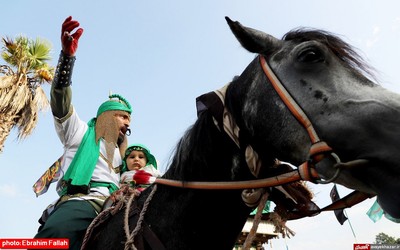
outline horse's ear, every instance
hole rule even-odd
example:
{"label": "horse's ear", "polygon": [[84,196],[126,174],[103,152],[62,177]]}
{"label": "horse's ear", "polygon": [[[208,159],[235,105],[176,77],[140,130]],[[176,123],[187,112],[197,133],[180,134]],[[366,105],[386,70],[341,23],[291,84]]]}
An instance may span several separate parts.
{"label": "horse's ear", "polygon": [[280,46],[281,41],[272,36],[261,31],[244,26],[237,21],[232,21],[227,15],[225,18],[231,30],[235,36],[244,48],[251,52],[256,53],[265,54],[269,54]]}

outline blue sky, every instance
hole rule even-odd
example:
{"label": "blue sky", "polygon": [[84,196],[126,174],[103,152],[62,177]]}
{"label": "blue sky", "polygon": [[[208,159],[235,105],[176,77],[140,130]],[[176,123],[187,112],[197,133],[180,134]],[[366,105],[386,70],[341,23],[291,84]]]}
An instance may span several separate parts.
{"label": "blue sky", "polygon": [[[396,92],[400,92],[400,77],[398,73],[398,59],[400,55],[400,1],[345,0],[327,1],[296,0],[280,1],[234,1],[222,0],[186,1],[182,0],[158,1],[82,1],[72,0],[62,4],[57,1],[44,0],[32,1],[15,0],[2,3],[2,13],[0,17],[0,37],[13,37],[22,34],[32,38],[41,37],[51,42],[53,47],[51,64],[55,65],[60,51],[60,31],[63,20],[70,15],[79,21],[85,30],[80,42],[73,77],[73,103],[82,119],[88,120],[94,116],[100,103],[106,100],[109,91],[122,94],[130,101],[134,108],[130,142],[146,143],[161,164],[163,170],[177,141],[196,118],[195,97],[221,87],[242,71],[255,56],[242,48],[230,31],[223,17],[227,16],[247,26],[261,30],[280,38],[291,29],[298,27],[310,27],[324,29],[340,35],[345,40],[360,50],[369,63],[378,70],[381,84]],[[53,187],[43,196],[36,198],[30,187],[63,151],[62,146],[55,133],[50,110],[40,114],[38,125],[32,136],[22,141],[16,141],[16,130],[11,133],[0,156],[0,198],[3,202],[0,214],[0,238],[27,238],[35,235],[38,225],[37,220],[44,208],[57,197]],[[365,214],[374,201],[372,199],[346,210],[356,235],[355,239],[348,222],[341,226],[331,212],[296,221],[291,221],[287,224],[297,235],[289,239],[272,239],[273,249],[296,249],[352,249],[353,243],[372,243],[380,231],[399,238],[400,226],[385,219],[373,223]],[[329,191],[332,186],[311,185],[316,195],[315,200],[321,207],[329,203]],[[339,186],[339,191],[342,196],[350,191]],[[47,84],[44,89],[48,95],[50,88]]]}

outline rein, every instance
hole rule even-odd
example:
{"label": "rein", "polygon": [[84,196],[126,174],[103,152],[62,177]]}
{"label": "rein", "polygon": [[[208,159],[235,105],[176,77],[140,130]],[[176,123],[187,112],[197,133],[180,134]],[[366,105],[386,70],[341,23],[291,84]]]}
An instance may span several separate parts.
{"label": "rein", "polygon": [[[296,170],[273,177],[267,178],[248,181],[241,181],[219,182],[198,182],[194,181],[184,182],[186,181],[173,180],[162,178],[156,178],[154,183],[173,187],[182,188],[194,189],[217,190],[251,189],[264,188],[278,186],[285,184],[290,183],[297,181],[302,180],[300,173]],[[353,191],[353,192],[344,197],[321,209],[320,208],[320,212],[337,210],[338,209],[349,208],[367,199],[376,196],[358,191]],[[315,170],[316,169],[311,169],[312,176],[318,177],[318,175]]]}
{"label": "rein", "polygon": [[[251,180],[247,181],[237,181],[215,182],[193,181],[184,181],[174,180],[162,178],[156,178],[155,183],[174,187],[194,189],[222,190],[245,189],[251,189],[271,187],[278,186],[289,183],[297,181],[302,180],[301,173],[297,170],[293,170],[293,171],[276,176],[262,179]],[[312,176],[318,178],[318,175],[314,168],[311,171]]]}

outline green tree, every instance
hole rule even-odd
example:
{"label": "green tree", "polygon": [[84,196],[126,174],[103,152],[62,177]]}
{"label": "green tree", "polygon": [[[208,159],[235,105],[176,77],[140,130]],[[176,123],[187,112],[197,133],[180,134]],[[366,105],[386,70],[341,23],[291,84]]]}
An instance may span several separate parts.
{"label": "green tree", "polygon": [[400,244],[400,238],[397,238],[397,239],[384,233],[378,233],[380,234],[376,235],[375,242],[373,243],[378,244]]}
{"label": "green tree", "polygon": [[50,59],[51,44],[45,40],[37,38],[36,40],[29,39],[23,36],[19,36],[14,39],[6,38],[2,38],[2,47],[1,56],[8,65],[0,65],[0,154],[3,150],[4,144],[10,132],[14,127],[18,127],[18,139],[23,139],[30,135],[36,126],[38,117],[38,112],[44,110],[49,106],[49,102],[41,86],[44,83],[50,83],[54,75],[54,68],[47,63]]}

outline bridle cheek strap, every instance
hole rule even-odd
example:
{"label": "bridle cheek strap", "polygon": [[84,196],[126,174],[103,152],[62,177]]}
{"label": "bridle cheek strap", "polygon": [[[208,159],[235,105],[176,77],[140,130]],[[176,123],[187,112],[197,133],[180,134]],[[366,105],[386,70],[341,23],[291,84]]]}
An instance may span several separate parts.
{"label": "bridle cheek strap", "polygon": [[290,111],[293,115],[307,131],[312,143],[316,143],[320,140],[310,121],[307,116],[303,111],[285,88],[269,66],[265,59],[262,55],[259,55],[261,65],[264,72],[277,93]]}
{"label": "bridle cheek strap", "polygon": [[311,173],[311,168],[325,157],[327,153],[332,153],[332,148],[328,146],[326,142],[321,141],[316,132],[311,122],[307,116],[302,109],[292,97],[274,73],[262,55],[259,55],[260,63],[263,70],[269,81],[281,99],[292,114],[299,122],[303,126],[307,132],[311,141],[312,145],[309,151],[309,156],[310,160],[305,162],[299,166],[299,170],[300,174],[304,180],[313,181],[314,183],[316,173]]}

